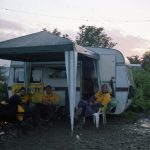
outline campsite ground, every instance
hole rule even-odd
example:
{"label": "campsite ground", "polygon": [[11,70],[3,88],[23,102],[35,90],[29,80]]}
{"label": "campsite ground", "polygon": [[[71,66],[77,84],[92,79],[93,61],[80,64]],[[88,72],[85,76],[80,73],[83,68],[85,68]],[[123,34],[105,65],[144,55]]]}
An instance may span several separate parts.
{"label": "campsite ground", "polygon": [[95,128],[91,120],[87,120],[85,127],[82,129],[75,129],[73,136],[70,135],[70,130],[69,125],[65,122],[59,121],[55,123],[55,128],[50,128],[43,126],[35,130],[30,130],[26,135],[22,135],[18,138],[6,137],[1,138],[0,145],[0,150],[149,150],[150,148],[150,114],[144,114],[132,115],[135,117],[127,117],[131,114],[119,116],[109,116],[108,120],[108,124],[104,127],[101,123],[99,129]]}

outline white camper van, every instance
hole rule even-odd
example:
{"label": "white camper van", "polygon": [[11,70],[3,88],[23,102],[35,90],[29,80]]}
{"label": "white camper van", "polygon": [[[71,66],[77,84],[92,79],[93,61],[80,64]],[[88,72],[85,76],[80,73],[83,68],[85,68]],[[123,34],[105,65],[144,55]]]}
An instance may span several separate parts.
{"label": "white camper van", "polygon": [[[116,98],[119,102],[116,108],[115,114],[119,114],[123,112],[127,108],[131,102],[131,99],[129,99],[129,89],[132,84],[133,87],[133,82],[132,75],[129,62],[126,60],[120,52],[114,49],[97,48],[87,47],[86,48],[97,53],[100,57],[100,63],[99,67],[100,73],[100,85],[104,83],[108,84],[110,88],[111,93],[113,92],[112,96]],[[68,90],[66,70],[64,61],[54,61],[52,62],[35,62],[31,63],[30,78],[30,93],[35,94],[40,92],[42,93],[44,88],[47,85],[51,85],[55,91],[61,97],[60,106],[68,106]],[[76,107],[80,99],[87,98],[93,95],[98,89],[98,79],[95,60],[90,58],[85,58],[82,60],[78,61],[77,66],[77,77],[76,90],[77,90],[75,103]],[[12,95],[12,91],[19,88],[24,85],[24,62],[16,61],[12,61],[10,67],[10,72],[8,85],[9,95],[10,96]],[[37,96],[33,98],[33,102],[39,102],[41,97]],[[113,88],[111,84],[111,83],[113,81]]]}
{"label": "white camper van", "polygon": [[54,35],[47,31],[43,31],[36,33],[13,39],[8,41],[0,42],[0,58],[12,60],[10,68],[9,80],[8,84],[9,96],[11,96],[13,92],[23,86],[29,89],[31,100],[35,103],[41,100],[40,94],[44,92],[45,85],[51,85],[61,98],[60,105],[67,107],[70,113],[71,128],[73,131],[74,117],[74,112],[80,99],[88,98],[100,89],[100,88],[103,83],[107,83],[109,85],[112,96],[119,102],[113,114],[120,114],[128,107],[131,102],[130,98],[130,89],[133,85],[133,81],[129,61],[126,60],[119,50],[111,49],[100,48],[86,47],[82,47],[71,41],[67,39],[60,37]]}

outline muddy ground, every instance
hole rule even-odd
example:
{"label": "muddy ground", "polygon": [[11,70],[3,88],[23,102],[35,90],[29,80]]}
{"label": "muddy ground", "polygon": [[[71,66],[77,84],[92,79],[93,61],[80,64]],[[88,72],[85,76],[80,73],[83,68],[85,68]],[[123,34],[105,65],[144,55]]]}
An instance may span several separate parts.
{"label": "muddy ground", "polygon": [[32,130],[31,127],[26,135],[22,134],[18,137],[8,135],[4,135],[0,140],[0,150],[150,150],[150,114],[145,115],[139,115],[137,119],[128,119],[128,117],[109,116],[107,125],[103,126],[101,122],[100,129],[96,129],[91,119],[87,120],[84,129],[75,129],[73,136],[71,134],[69,124],[65,121],[56,121],[54,129],[43,125],[35,130]]}

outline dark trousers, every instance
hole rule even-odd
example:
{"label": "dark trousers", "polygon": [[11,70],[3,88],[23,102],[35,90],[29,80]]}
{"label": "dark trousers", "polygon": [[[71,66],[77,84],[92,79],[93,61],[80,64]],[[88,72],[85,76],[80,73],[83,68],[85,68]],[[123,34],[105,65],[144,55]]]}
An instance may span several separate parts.
{"label": "dark trousers", "polygon": [[33,126],[38,126],[39,121],[38,108],[36,105],[37,104],[30,103],[32,104],[26,105],[24,107],[25,113],[24,114],[24,118],[28,118],[31,117],[32,118]]}
{"label": "dark trousers", "polygon": [[54,121],[55,112],[56,110],[56,106],[52,104],[44,104],[38,103],[40,104],[36,104],[36,106],[38,110],[38,114],[39,120],[40,118],[45,119],[49,121]]}
{"label": "dark trousers", "polygon": [[89,104],[89,102],[85,100],[81,100],[78,105],[79,108],[82,108],[81,116],[85,116],[86,117],[90,116],[95,113],[98,112],[98,111],[101,106],[101,105],[102,104],[98,103]]}

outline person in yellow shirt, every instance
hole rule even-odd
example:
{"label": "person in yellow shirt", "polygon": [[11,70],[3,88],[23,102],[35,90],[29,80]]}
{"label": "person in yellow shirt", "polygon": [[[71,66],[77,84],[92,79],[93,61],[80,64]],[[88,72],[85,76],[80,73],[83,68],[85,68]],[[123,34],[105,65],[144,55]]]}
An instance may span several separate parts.
{"label": "person in yellow shirt", "polygon": [[106,109],[108,104],[110,103],[111,99],[111,98],[107,84],[103,84],[105,85],[102,85],[102,91],[98,91],[95,95],[95,99],[96,101],[94,102],[99,103],[101,104],[101,110],[104,111],[106,110],[104,109]]}
{"label": "person in yellow shirt", "polygon": [[20,94],[19,94],[21,98],[21,105],[24,109],[24,117],[27,118],[32,117],[32,122],[34,127],[38,126],[39,124],[39,116],[38,112],[39,114],[38,106],[37,108],[36,104],[30,102],[30,98],[26,88],[24,87],[23,86],[20,90]]}
{"label": "person in yellow shirt", "polygon": [[42,103],[45,105],[51,104],[56,105],[59,103],[59,96],[55,93],[52,91],[52,87],[49,85],[47,85],[45,90],[47,91],[45,92],[47,93],[43,94],[42,99]]}
{"label": "person in yellow shirt", "polygon": [[50,124],[52,127],[53,125],[54,117],[56,109],[56,105],[60,104],[59,103],[60,98],[57,94],[52,91],[52,87],[49,85],[47,85],[45,90],[45,94],[43,94],[42,99],[41,109],[40,107],[41,111],[41,114],[45,114],[44,117]]}
{"label": "person in yellow shirt", "polygon": [[83,116],[86,117],[91,116],[92,114],[97,112],[100,111],[105,111],[107,107],[107,106],[110,102],[111,101],[111,97],[109,92],[109,88],[108,88],[107,84],[103,84],[101,88],[101,91],[99,91],[93,96],[89,99],[87,100],[81,100],[78,105],[78,111],[77,109],[78,116],[79,114],[82,118]]}
{"label": "person in yellow shirt", "polygon": [[19,94],[21,98],[22,102],[22,106],[24,107],[28,107],[29,105],[29,96],[26,91],[26,88],[25,87],[21,87],[20,92],[20,94]]}
{"label": "person in yellow shirt", "polygon": [[[27,92],[25,87],[21,87],[19,95],[21,98],[21,107],[18,108],[19,111],[23,111],[24,109],[24,118],[32,117],[32,122],[34,127],[36,127],[38,124],[38,120],[39,122],[38,117],[38,110],[35,104],[31,103],[30,104],[29,98],[30,98]],[[23,108],[23,110],[20,109]]]}

